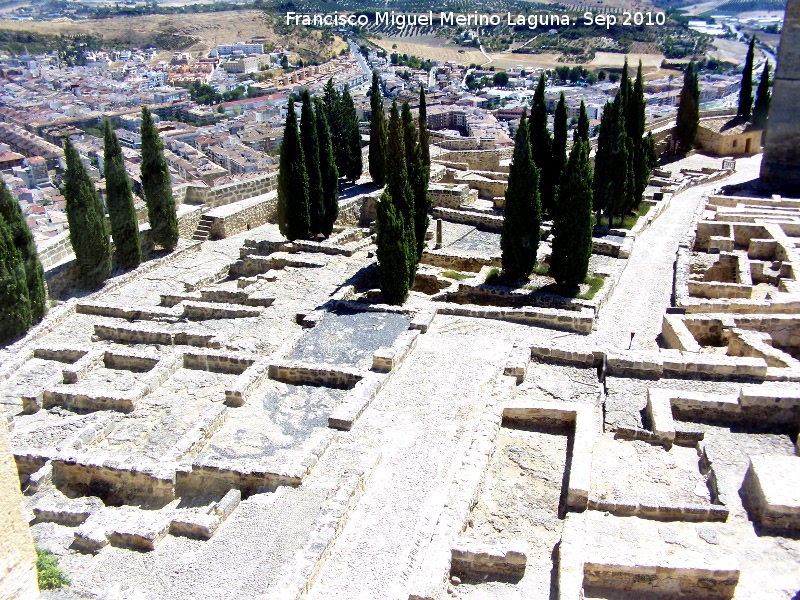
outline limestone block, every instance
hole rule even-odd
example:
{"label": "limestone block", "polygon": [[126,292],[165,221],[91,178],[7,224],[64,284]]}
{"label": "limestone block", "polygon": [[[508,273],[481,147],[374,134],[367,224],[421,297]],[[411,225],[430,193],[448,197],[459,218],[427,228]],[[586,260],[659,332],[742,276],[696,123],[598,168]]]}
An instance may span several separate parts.
{"label": "limestone block", "polygon": [[75,530],[73,535],[74,539],[73,545],[83,552],[97,553],[108,544],[108,536],[111,531],[111,526],[106,515],[101,511],[91,515]]}
{"label": "limestone block", "polygon": [[222,521],[221,517],[216,514],[205,514],[197,512],[190,512],[175,517],[170,521],[169,533],[176,536],[204,539],[210,539],[218,528]]}
{"label": "limestone block", "polygon": [[752,455],[743,486],[745,504],[750,514],[751,519],[763,527],[770,529],[800,530],[800,457],[795,456]]}
{"label": "limestone block", "polygon": [[671,399],[668,391],[659,390],[655,388],[648,388],[648,396],[646,408],[646,412],[651,424],[652,429],[656,437],[660,440],[671,443],[675,440],[675,424],[672,413]]}
{"label": "limestone block", "polygon": [[520,345],[515,346],[504,367],[504,375],[514,377],[518,385],[522,383],[527,373],[530,362],[531,352],[530,346]]}
{"label": "limestone block", "polygon": [[81,359],[70,365],[66,365],[62,370],[63,383],[68,384],[77,382],[84,377],[91,371],[104,365],[105,351],[93,350],[86,353]]}
{"label": "limestone block", "polygon": [[523,577],[527,563],[528,543],[523,540],[486,541],[464,538],[460,538],[451,549],[451,574],[476,578],[486,575],[496,575],[510,577]]}
{"label": "limestone block", "polygon": [[795,390],[783,388],[766,388],[762,386],[752,385],[743,385],[740,391],[739,400],[742,407],[765,407],[787,409],[795,409],[800,411],[800,390]]}
{"label": "limestone block", "polygon": [[698,353],[702,350],[697,341],[686,326],[683,319],[679,315],[665,314],[662,321],[662,336],[668,348],[672,348],[687,352]]}
{"label": "limestone block", "polygon": [[57,497],[47,496],[37,501],[33,508],[33,512],[37,522],[54,522],[66,526],[75,527],[85,522],[90,516],[103,508],[103,503],[96,497],[82,497],[74,499],[63,497]]}
{"label": "limestone block", "polygon": [[239,375],[231,388],[225,391],[225,403],[230,406],[242,406],[247,400],[251,392],[259,386],[269,375],[269,363],[265,360],[257,360]]}
{"label": "limestone block", "polygon": [[616,350],[608,352],[606,356],[607,373],[614,375],[634,375],[652,378],[660,378],[663,370],[663,364],[658,354],[635,351]]}
{"label": "limestone block", "polygon": [[226,520],[239,504],[241,501],[241,491],[237,489],[232,489],[226,493],[224,497],[215,505],[214,510],[215,514],[219,515],[222,520]]}
{"label": "limestone block", "polygon": [[413,315],[410,325],[410,329],[414,329],[426,334],[437,313],[437,307],[432,307],[418,312]]}
{"label": "limestone block", "polygon": [[734,241],[732,237],[714,236],[710,236],[708,243],[708,251],[716,250],[725,252],[729,252],[733,250],[734,245]]}
{"label": "limestone block", "polygon": [[115,525],[108,536],[109,542],[116,546],[139,550],[154,550],[156,546],[169,532],[171,523],[169,519],[163,515],[157,513],[155,514],[126,519],[122,522]]}
{"label": "limestone block", "polygon": [[28,493],[34,493],[40,489],[44,485],[52,481],[52,465],[51,461],[47,461],[44,466],[29,476],[28,481],[28,485],[26,491]]}

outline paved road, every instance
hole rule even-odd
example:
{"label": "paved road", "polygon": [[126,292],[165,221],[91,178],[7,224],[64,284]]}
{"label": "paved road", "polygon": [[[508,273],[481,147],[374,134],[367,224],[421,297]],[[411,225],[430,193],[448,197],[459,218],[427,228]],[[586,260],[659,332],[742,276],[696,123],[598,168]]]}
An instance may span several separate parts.
{"label": "paved road", "polygon": [[[649,228],[636,239],[628,264],[611,298],[601,310],[591,339],[613,347],[627,348],[630,342],[630,332],[636,332],[632,348],[651,350],[657,349],[656,338],[661,330],[662,317],[670,301],[672,286],[672,266],[679,243],[686,233],[694,213],[704,196],[714,189],[724,185],[747,181],[758,177],[762,155],[751,157],[737,160],[737,171],[729,178],[706,185],[693,188],[675,197],[666,211],[659,216]],[[675,171],[682,167],[692,166],[703,157],[691,157],[680,163],[674,163],[667,167]]]}

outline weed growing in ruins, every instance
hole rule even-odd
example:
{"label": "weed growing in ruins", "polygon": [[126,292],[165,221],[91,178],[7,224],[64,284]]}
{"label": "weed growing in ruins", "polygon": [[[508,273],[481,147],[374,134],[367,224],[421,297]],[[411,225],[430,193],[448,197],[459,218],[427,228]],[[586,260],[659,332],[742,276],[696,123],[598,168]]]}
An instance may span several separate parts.
{"label": "weed growing in ruins", "polygon": [[596,275],[592,276],[587,276],[583,283],[589,284],[589,288],[586,292],[578,294],[576,297],[579,299],[588,300],[592,300],[597,292],[601,289],[605,281],[605,277],[600,275]]}
{"label": "weed growing in ruins", "polygon": [[470,276],[453,270],[450,270],[442,272],[442,276],[450,279],[454,279],[458,281],[464,280],[469,278]]}
{"label": "weed growing in ruins", "polygon": [[57,589],[71,584],[71,579],[58,567],[58,559],[50,550],[37,547],[37,563],[36,561],[38,585],[41,590],[48,590]]}

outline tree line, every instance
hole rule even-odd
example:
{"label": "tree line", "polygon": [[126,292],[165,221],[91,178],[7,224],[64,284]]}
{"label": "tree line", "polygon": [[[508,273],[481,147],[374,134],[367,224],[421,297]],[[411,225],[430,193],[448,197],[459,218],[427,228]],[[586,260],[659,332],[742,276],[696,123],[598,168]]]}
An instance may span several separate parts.
{"label": "tree line", "polygon": [[[756,37],[751,38],[743,70],[740,88],[736,120],[740,122],[751,122],[753,127],[764,130],[764,136],[768,125],[768,118],[771,101],[770,80],[770,64],[766,60],[762,71],[754,103],[753,92],[753,71]],[[699,123],[699,114],[700,94],[697,67],[693,60],[688,66],[684,75],[684,81],[680,96],[675,128],[673,132],[673,138],[677,143],[680,150],[687,151],[694,147]]]}
{"label": "tree line", "polygon": [[503,276],[510,281],[520,281],[530,276],[536,264],[541,224],[545,216],[552,219],[552,251],[549,263],[549,274],[560,284],[576,286],[586,279],[592,246],[593,212],[606,214],[610,225],[614,220],[639,206],[652,169],[657,161],[652,135],[645,136],[643,68],[640,63],[635,83],[629,79],[626,59],[619,90],[613,102],[608,102],[603,110],[594,170],[590,162],[589,120],[583,102],[570,153],[566,153],[568,137],[567,108],[563,92],[556,107],[552,136],[547,127],[547,111],[545,95],[545,75],[541,75],[532,101],[530,117],[524,111],[515,138],[514,153],[509,173],[501,241]]}
{"label": "tree line", "polygon": [[385,301],[391,304],[403,304],[414,284],[417,268],[425,247],[425,237],[428,227],[431,202],[428,192],[430,173],[429,133],[427,126],[427,110],[424,86],[420,86],[418,119],[415,123],[408,100],[399,109],[396,101],[392,102],[387,123],[378,74],[373,71],[371,95],[371,129],[369,155],[370,173],[375,184],[386,187],[377,203],[376,236],[378,267],[382,293]]}
{"label": "tree line", "polygon": [[324,97],[312,99],[307,89],[301,93],[301,119],[298,127],[294,97],[289,97],[283,140],[281,144],[277,188],[278,193],[277,218],[281,233],[290,240],[303,239],[318,235],[329,236],[338,216],[339,176],[354,183],[360,176],[363,169],[359,123],[352,97],[346,85],[341,93],[336,90],[332,77],[324,87]]}
{"label": "tree line", "polygon": [[[65,198],[70,242],[75,254],[80,282],[89,289],[97,289],[112,272],[112,248],[117,265],[123,269],[133,269],[142,262],[142,252],[138,225],[130,183],[117,137],[109,122],[104,120],[104,175],[106,182],[106,205],[108,216],[91,178],[85,168],[78,152],[67,136],[64,140],[66,169],[62,189]],[[42,319],[46,310],[43,272],[32,236],[18,203],[0,181],[0,341],[7,341],[21,336],[33,325]],[[151,228],[150,235],[152,242],[166,250],[174,250],[178,237],[177,219],[168,166],[163,153],[163,146],[148,109],[143,107],[141,128],[142,144],[141,180]]]}

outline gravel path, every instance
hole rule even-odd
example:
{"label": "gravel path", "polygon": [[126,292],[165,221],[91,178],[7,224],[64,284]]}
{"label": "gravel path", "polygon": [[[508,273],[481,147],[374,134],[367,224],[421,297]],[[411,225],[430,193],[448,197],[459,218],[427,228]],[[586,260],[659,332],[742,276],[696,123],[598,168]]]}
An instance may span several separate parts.
{"label": "gravel path", "polygon": [[[686,233],[695,212],[704,195],[721,186],[748,181],[758,177],[761,159],[761,154],[751,157],[737,160],[737,171],[727,179],[690,189],[674,198],[666,211],[659,216],[649,228],[637,237],[627,266],[607,304],[600,311],[592,339],[610,347],[627,348],[630,342],[630,333],[635,332],[632,348],[657,351],[656,338],[661,331],[662,317],[669,305],[672,286],[672,266],[679,243]],[[693,156],[684,162],[672,164],[668,167],[675,171],[682,167],[694,167]]]}
{"label": "gravel path", "polygon": [[470,421],[479,415],[487,399],[480,387],[501,370],[516,336],[529,334],[530,328],[507,323],[450,317],[437,317],[431,330],[420,338],[416,348],[372,405],[367,416],[351,433],[353,443],[362,449],[365,443],[382,451],[382,462],[311,591],[309,600],[326,600],[364,598],[407,598],[405,587],[411,558],[422,537],[420,531],[426,518],[436,518],[451,482],[448,475],[460,443],[469,432]]}

